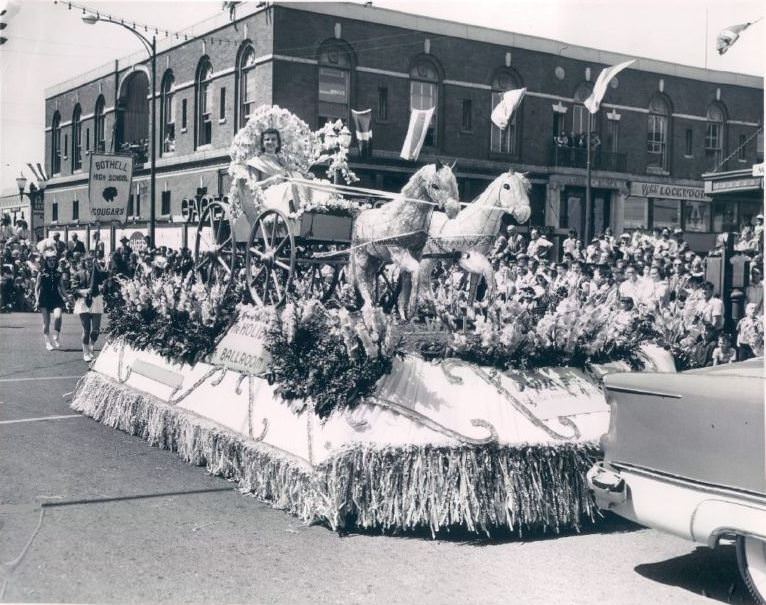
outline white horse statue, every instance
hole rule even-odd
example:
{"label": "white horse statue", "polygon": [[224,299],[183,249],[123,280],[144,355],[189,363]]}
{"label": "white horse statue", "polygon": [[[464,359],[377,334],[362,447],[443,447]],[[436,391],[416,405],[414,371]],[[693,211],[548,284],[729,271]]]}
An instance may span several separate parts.
{"label": "white horse statue", "polygon": [[412,317],[416,311],[418,291],[421,273],[420,260],[435,207],[442,208],[459,204],[457,182],[450,166],[438,161],[418,170],[401,191],[401,196],[379,207],[362,211],[354,222],[350,252],[350,264],[352,279],[359,290],[365,305],[372,305],[374,301],[372,294],[377,274],[383,264],[390,261],[397,265],[402,276],[402,288],[399,299],[400,314],[404,317]]}
{"label": "white horse statue", "polygon": [[[529,220],[531,213],[528,195],[530,184],[528,180],[523,174],[515,172],[511,169],[494,180],[481,195],[463,209],[452,219],[441,213],[435,214],[431,220],[428,235],[428,242],[423,252],[424,256],[460,252],[458,264],[467,273],[484,276],[490,298],[494,295],[495,287],[494,272],[487,256],[491,249],[499,232],[503,215],[508,212],[521,224]],[[421,261],[421,274],[430,278],[435,258],[426,258]],[[426,290],[432,294],[430,279]]]}

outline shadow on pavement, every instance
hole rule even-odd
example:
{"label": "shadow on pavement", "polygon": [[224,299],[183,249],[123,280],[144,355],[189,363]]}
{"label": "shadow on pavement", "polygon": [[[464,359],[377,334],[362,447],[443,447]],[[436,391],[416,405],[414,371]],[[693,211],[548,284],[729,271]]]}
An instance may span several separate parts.
{"label": "shadow on pavement", "polygon": [[644,530],[645,528],[608,512],[594,522],[584,522],[582,527],[578,530],[570,528],[556,532],[552,528],[546,531],[540,530],[512,531],[505,529],[495,529],[490,532],[490,536],[469,531],[463,527],[455,527],[448,531],[444,530],[433,536],[428,528],[423,528],[405,532],[397,532],[377,530],[364,530],[356,529],[348,531],[338,531],[339,535],[350,537],[356,535],[372,537],[381,536],[405,539],[428,540],[433,539],[443,541],[459,543],[468,546],[484,547],[504,544],[510,542],[526,543],[552,540],[575,536],[594,534],[625,533]]}
{"label": "shadow on pavement", "polygon": [[638,565],[635,569],[637,573],[646,578],[666,585],[675,586],[720,602],[735,605],[755,605],[738,572],[734,545],[721,545],[715,549],[700,546],[688,554],[657,562]]}

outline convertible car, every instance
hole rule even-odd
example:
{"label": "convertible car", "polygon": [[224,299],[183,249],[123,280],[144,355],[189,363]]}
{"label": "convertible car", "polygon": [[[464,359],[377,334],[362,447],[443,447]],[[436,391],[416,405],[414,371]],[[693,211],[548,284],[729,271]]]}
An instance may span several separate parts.
{"label": "convertible car", "polygon": [[609,431],[600,439],[605,458],[589,471],[588,480],[599,506],[640,524],[667,532],[714,548],[721,538],[735,538],[738,564],[746,584],[757,601],[766,604],[766,418],[764,412],[764,361],[763,357],[743,362],[678,373],[629,373],[609,374],[604,379],[605,394],[611,411]]}

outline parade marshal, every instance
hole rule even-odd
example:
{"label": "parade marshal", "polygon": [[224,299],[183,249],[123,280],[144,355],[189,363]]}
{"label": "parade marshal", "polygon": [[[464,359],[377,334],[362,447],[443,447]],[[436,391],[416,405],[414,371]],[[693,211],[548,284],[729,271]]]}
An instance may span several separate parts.
{"label": "parade marshal", "polygon": [[127,208],[130,194],[133,171],[133,157],[128,155],[105,154],[93,153],[91,157],[89,176],[89,203],[92,220],[125,222],[127,218]]}

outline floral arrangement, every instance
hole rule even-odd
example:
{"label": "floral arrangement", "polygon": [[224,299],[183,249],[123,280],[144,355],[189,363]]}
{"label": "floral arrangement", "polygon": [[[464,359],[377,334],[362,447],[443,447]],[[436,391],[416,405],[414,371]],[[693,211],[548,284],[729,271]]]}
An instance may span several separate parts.
{"label": "floral arrangement", "polygon": [[210,287],[194,280],[192,271],[185,276],[155,271],[130,278],[118,278],[119,292],[109,312],[109,333],[112,337],[125,339],[130,345],[140,349],[151,349],[170,360],[179,363],[196,363],[212,351],[235,316],[236,303],[241,294],[218,285]]}
{"label": "floral arrangement", "polygon": [[337,181],[338,176],[342,176],[346,183],[350,184],[359,180],[348,165],[348,152],[352,134],[339,118],[334,122],[327,121],[322,129],[316,132],[320,155],[316,158],[315,163],[321,163],[329,160],[327,175],[332,181]]}
{"label": "floral arrangement", "polygon": [[378,308],[365,307],[360,314],[351,314],[344,309],[330,311],[316,299],[306,299],[296,302],[289,302],[282,310],[266,309],[261,316],[267,337],[266,348],[272,356],[271,369],[273,378],[278,385],[277,391],[285,400],[302,402],[295,412],[301,412],[310,404],[319,417],[325,418],[335,409],[353,408],[365,396],[372,392],[379,378],[391,370],[393,358],[400,353],[400,341],[394,322]]}

